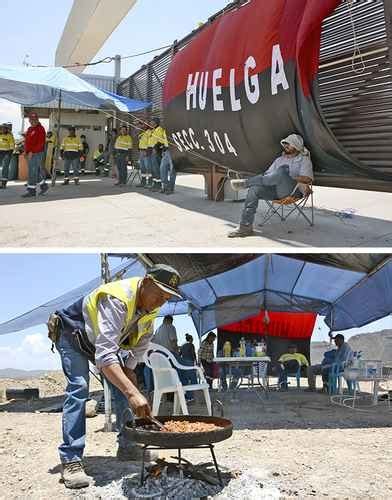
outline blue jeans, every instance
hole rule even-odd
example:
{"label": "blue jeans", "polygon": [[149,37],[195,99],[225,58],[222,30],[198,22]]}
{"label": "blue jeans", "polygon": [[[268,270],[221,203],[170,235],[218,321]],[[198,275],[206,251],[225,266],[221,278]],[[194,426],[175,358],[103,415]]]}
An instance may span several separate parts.
{"label": "blue jeans", "polygon": [[147,155],[146,150],[140,150],[139,156],[139,160],[141,176],[145,178],[148,173],[148,171],[149,163]]}
{"label": "blue jeans", "polygon": [[123,185],[127,185],[128,171],[128,152],[121,152],[117,151],[116,154],[116,164],[118,171],[118,182]]}
{"label": "blue jeans", "polygon": [[247,226],[253,225],[260,198],[261,200],[271,200],[280,199],[290,195],[293,191],[297,183],[289,174],[289,167],[284,165],[283,165],[274,173],[266,175],[258,175],[247,180],[248,193],[242,215],[241,220],[241,224]]}
{"label": "blue jeans", "polygon": [[161,161],[159,155],[155,152],[157,151],[153,150],[150,159],[151,171],[153,179],[156,182],[160,182],[160,176],[161,178],[160,169],[160,165]]}
{"label": "blue jeans", "polygon": [[[63,332],[56,346],[60,355],[63,371],[67,380],[67,384],[63,409],[62,424],[63,442],[59,447],[60,462],[65,463],[82,460],[85,445],[86,431],[86,423],[85,408],[86,402],[89,396],[89,367],[87,358],[78,351],[74,346],[70,338]],[[115,401],[115,408],[118,428],[122,427],[123,421],[122,417],[124,410],[128,405],[126,398],[116,387],[110,384],[113,390],[113,394]],[[117,439],[120,446],[125,443],[125,439],[121,437],[121,432]]]}
{"label": "blue jeans", "polygon": [[162,184],[164,189],[169,189],[170,191],[174,191],[175,184],[176,180],[176,174],[170,152],[171,151],[167,150],[163,154],[160,167],[160,176]]}
{"label": "blue jeans", "polygon": [[28,188],[32,189],[36,188],[37,184],[41,184],[45,183],[45,179],[44,170],[43,166],[44,152],[39,153],[33,153],[31,158],[28,163]]}
{"label": "blue jeans", "polygon": [[1,174],[0,179],[4,180],[8,180],[9,176],[9,165],[11,160],[12,154],[11,152],[0,151],[0,166]]}
{"label": "blue jeans", "polygon": [[65,178],[69,178],[70,176],[70,170],[73,169],[73,175],[76,179],[77,178],[79,177],[80,165],[80,160],[79,155],[78,157],[72,158],[65,158],[64,163],[64,174]]}

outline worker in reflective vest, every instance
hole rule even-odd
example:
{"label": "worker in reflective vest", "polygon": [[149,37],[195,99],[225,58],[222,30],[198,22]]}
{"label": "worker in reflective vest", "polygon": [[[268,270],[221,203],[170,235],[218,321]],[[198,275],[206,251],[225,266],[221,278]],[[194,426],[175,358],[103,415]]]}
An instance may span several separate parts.
{"label": "worker in reflective vest", "polygon": [[65,137],[61,145],[60,154],[64,161],[64,180],[63,185],[68,185],[70,180],[70,174],[72,168],[73,174],[75,185],[79,185],[80,162],[80,158],[83,150],[83,146],[80,138],[76,136],[76,131],[74,127],[71,127],[68,129],[69,135]]}
{"label": "worker in reflective vest", "polygon": [[152,130],[150,134],[149,142],[149,146],[151,149],[151,157],[152,183],[152,187],[151,185],[153,191],[161,191],[161,179],[160,166],[162,158],[160,149],[159,145],[166,143],[167,145],[167,138],[165,129],[161,127],[159,118],[154,118],[152,121]]}
{"label": "worker in reflective vest", "polygon": [[157,265],[150,269],[144,278],[132,278],[103,285],[65,309],[58,311],[51,316],[48,323],[50,338],[54,341],[61,358],[63,370],[68,382],[65,397],[62,422],[63,442],[58,448],[62,465],[62,477],[66,487],[77,488],[88,486],[90,480],[84,471],[82,461],[86,435],[85,407],[89,394],[89,370],[88,361],[93,362],[103,375],[112,385],[116,406],[116,424],[119,431],[117,458],[121,460],[140,460],[142,456],[142,449],[134,443],[130,443],[122,433],[124,421],[124,412],[128,407],[139,417],[148,417],[151,413],[148,401],[138,389],[134,370],[146,352],[153,334],[153,324],[160,308],[166,301],[175,296],[181,298],[178,289],[180,277],[177,271],[169,266]]}
{"label": "worker in reflective vest", "polygon": [[144,125],[145,130],[142,131],[139,135],[139,160],[141,175],[141,183],[139,187],[145,187],[150,184],[151,172],[149,172],[149,161],[147,152],[149,144],[149,138],[151,132],[148,125]]}
{"label": "worker in reflective vest", "polygon": [[94,151],[93,158],[95,170],[96,175],[99,176],[101,173],[101,169],[103,166],[103,173],[107,176],[109,171],[108,167],[106,163],[105,153],[103,144],[99,144],[98,149]]}
{"label": "worker in reflective vest", "polygon": [[127,127],[123,126],[120,129],[120,134],[117,138],[114,146],[116,159],[116,164],[118,172],[118,180],[115,186],[124,186],[127,184],[128,170],[128,161],[129,161],[133,146],[133,141],[131,136],[129,135]]}
{"label": "worker in reflective vest", "polygon": [[3,124],[0,128],[0,166],[1,174],[0,181],[1,179],[0,189],[5,189],[8,181],[9,175],[9,166],[14,149],[15,143],[13,135],[8,128],[7,124]]}

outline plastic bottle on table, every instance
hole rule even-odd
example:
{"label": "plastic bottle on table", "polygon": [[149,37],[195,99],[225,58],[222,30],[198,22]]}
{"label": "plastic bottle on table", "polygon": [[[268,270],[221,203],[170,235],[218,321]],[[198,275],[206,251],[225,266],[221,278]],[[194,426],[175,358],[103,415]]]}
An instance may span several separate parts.
{"label": "plastic bottle on table", "polygon": [[230,341],[226,341],[224,344],[223,349],[223,353],[224,357],[231,357],[232,352],[232,348],[231,343]]}
{"label": "plastic bottle on table", "polygon": [[245,339],[243,336],[240,341],[240,357],[245,357],[246,353],[246,344]]}

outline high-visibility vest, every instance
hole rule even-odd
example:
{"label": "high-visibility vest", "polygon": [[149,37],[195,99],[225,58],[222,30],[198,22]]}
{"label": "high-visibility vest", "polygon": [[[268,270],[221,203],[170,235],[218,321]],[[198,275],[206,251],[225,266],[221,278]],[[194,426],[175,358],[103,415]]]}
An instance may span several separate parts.
{"label": "high-visibility vest", "polygon": [[133,141],[131,136],[127,135],[119,135],[116,140],[114,148],[116,150],[128,151],[128,150],[132,149],[133,145]]}
{"label": "high-visibility vest", "polygon": [[[88,315],[90,320],[95,338],[99,335],[98,310],[99,300],[109,295],[121,301],[126,307],[126,317],[124,326],[122,332],[119,332],[119,340],[122,339],[120,346],[122,349],[129,350],[136,346],[142,337],[153,332],[153,325],[159,311],[159,308],[141,317],[137,323],[137,328],[133,328],[128,337],[126,334],[128,326],[132,323],[136,310],[136,306],[137,292],[139,284],[142,279],[138,277],[124,280],[117,281],[102,285],[85,297],[83,301],[83,313]],[[123,339],[124,335],[127,338]]]}
{"label": "high-visibility vest", "polygon": [[10,132],[6,134],[0,134],[0,151],[12,151],[14,150],[15,144],[13,136]]}
{"label": "high-visibility vest", "polygon": [[79,137],[73,137],[67,136],[69,137],[65,137],[62,143],[61,148],[64,152],[80,152],[83,150],[83,146]]}
{"label": "high-visibility vest", "polygon": [[151,131],[151,135],[149,139],[149,147],[154,147],[159,143],[163,144],[166,147],[168,147],[168,142],[166,132],[164,128],[160,126]]}
{"label": "high-visibility vest", "polygon": [[93,155],[93,159],[96,160],[105,153],[104,152],[103,150],[102,152],[99,150],[95,150],[94,154]]}
{"label": "high-visibility vest", "polygon": [[139,149],[142,150],[146,150],[149,146],[149,138],[151,133],[150,130],[146,130],[139,135]]}

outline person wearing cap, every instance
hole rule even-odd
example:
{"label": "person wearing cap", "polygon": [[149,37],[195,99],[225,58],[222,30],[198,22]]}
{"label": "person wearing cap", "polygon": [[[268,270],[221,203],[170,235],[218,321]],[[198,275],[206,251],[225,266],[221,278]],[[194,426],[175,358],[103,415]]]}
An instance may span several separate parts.
{"label": "person wearing cap", "polygon": [[50,174],[52,173],[53,164],[57,142],[57,135],[51,131],[48,131],[46,136],[45,155],[45,159],[44,163],[46,172]]}
{"label": "person wearing cap", "polygon": [[39,121],[38,113],[32,112],[29,117],[30,126],[26,132],[24,148],[28,163],[28,175],[27,192],[21,197],[26,198],[35,197],[37,193],[37,185],[39,185],[41,195],[45,194],[48,189],[45,172],[43,165],[45,152],[46,140],[46,133],[44,128]]}
{"label": "person wearing cap", "polygon": [[137,187],[147,187],[149,183],[149,177],[150,179],[149,170],[149,161],[147,152],[149,143],[149,139],[151,131],[147,124],[142,123],[143,130],[139,133],[138,140],[139,156],[139,160],[141,176],[141,184]]}
{"label": "person wearing cap", "polygon": [[149,147],[151,150],[150,162],[152,178],[152,182],[151,189],[154,191],[161,191],[161,169],[160,169],[162,158],[162,146],[167,148],[168,144],[167,137],[165,129],[161,125],[160,119],[156,117],[152,119],[151,126],[151,131],[149,139]]}
{"label": "person wearing cap", "polygon": [[76,131],[75,127],[69,127],[68,132],[68,136],[63,139],[60,149],[60,155],[64,160],[64,178],[63,185],[68,185],[70,180],[70,173],[71,169],[73,170],[74,184],[79,185],[80,160],[83,150],[83,145],[80,138],[76,136]]}
{"label": "person wearing cap", "polygon": [[9,127],[9,124],[3,124],[0,128],[0,169],[1,175],[0,179],[1,183],[0,185],[0,189],[5,189],[7,185],[9,178],[9,167],[15,145],[14,137]]}
{"label": "person wearing cap", "polygon": [[[62,466],[62,479],[67,488],[80,488],[88,486],[90,481],[84,470],[82,462],[86,435],[85,406],[89,393],[89,361],[95,365],[112,386],[116,405],[116,423],[119,431],[117,458],[121,460],[139,460],[142,456],[141,448],[121,434],[126,411],[129,407],[137,417],[147,417],[151,415],[151,410],[148,402],[138,388],[134,369],[141,362],[153,335],[153,324],[161,306],[172,297],[182,298],[179,291],[180,275],[176,270],[167,265],[156,265],[148,271],[145,277],[138,277],[117,281],[102,285],[68,307],[51,315],[48,323],[50,338],[54,341],[61,358],[63,370],[68,383],[66,388],[62,422],[63,441],[59,448],[59,453]],[[57,329],[51,328],[52,324],[59,324]]]}
{"label": "person wearing cap", "polygon": [[[298,183],[309,185],[314,180],[313,167],[309,152],[305,146],[303,138],[297,134],[292,134],[281,141],[283,152],[273,163],[264,174],[253,177],[249,179],[237,179],[231,181],[232,188],[237,191],[248,188],[248,192],[241,218],[240,226],[233,232],[229,233],[229,238],[242,238],[254,235],[253,228],[254,221],[260,198],[261,200],[273,200],[282,199],[292,194]],[[299,198],[303,197],[303,193],[298,188],[294,195]]]}
{"label": "person wearing cap", "polygon": [[[341,371],[345,370],[344,369],[344,365],[352,360],[353,356],[353,352],[351,348],[347,342],[345,342],[345,337],[341,334],[337,334],[334,338],[331,334],[331,339],[333,339],[337,349],[336,353],[333,359],[333,364],[340,364]],[[324,384],[324,388],[327,386],[328,376],[332,366],[332,364],[323,363],[321,364],[312,365],[308,367],[308,382],[310,391],[315,391],[316,387],[316,375],[322,375]]]}
{"label": "person wearing cap", "polygon": [[120,129],[120,133],[117,137],[114,147],[116,160],[116,164],[118,173],[118,180],[115,186],[124,186],[127,184],[128,170],[128,162],[131,155],[133,146],[133,142],[132,138],[129,134],[126,126],[122,126]]}

